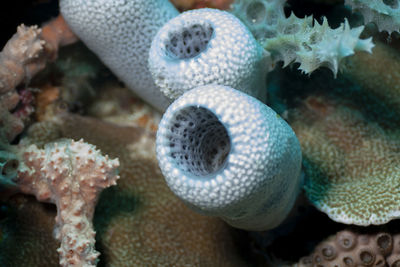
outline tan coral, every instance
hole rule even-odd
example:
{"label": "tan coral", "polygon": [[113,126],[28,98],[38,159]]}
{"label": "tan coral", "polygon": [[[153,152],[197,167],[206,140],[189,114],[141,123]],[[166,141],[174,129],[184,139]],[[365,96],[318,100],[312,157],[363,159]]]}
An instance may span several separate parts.
{"label": "tan coral", "polygon": [[361,234],[355,231],[349,230],[343,230],[325,240],[318,245],[310,256],[303,257],[296,266],[299,267],[308,267],[315,266],[320,267],[343,266],[377,266],[381,267],[386,266],[395,266],[400,263],[399,258],[399,248],[400,234],[391,234],[387,232],[382,232],[371,234]]}
{"label": "tan coral", "polygon": [[58,250],[60,257],[60,266],[95,266],[99,253],[94,249],[95,233],[92,228],[92,219],[99,194],[105,188],[116,184],[117,179],[116,170],[119,164],[117,159],[111,160],[107,156],[103,156],[92,146],[82,141],[76,142],[69,139],[47,144],[41,150],[35,145],[31,145],[26,148],[20,145],[19,150],[21,161],[18,173],[17,183],[22,192],[35,195],[39,201],[47,201],[56,204],[58,211],[56,219],[55,238],[61,241],[61,246]]}
{"label": "tan coral", "polygon": [[[137,127],[119,126],[94,119],[68,115],[63,115],[58,119],[61,136],[75,139],[82,138],[96,145],[105,153],[112,157],[118,156],[121,164],[118,185],[104,191],[99,200],[94,220],[99,244],[102,254],[100,260],[108,266],[238,266],[248,266],[241,258],[241,252],[237,250],[236,244],[233,236],[236,232],[219,219],[199,215],[191,211],[176,197],[172,194],[165,183],[157,164],[154,148],[155,144],[155,135]],[[48,124],[42,126],[38,125],[35,131],[41,132],[43,128],[52,129]],[[30,135],[40,136],[32,131]]]}
{"label": "tan coral", "polygon": [[363,87],[366,92],[372,94],[391,107],[395,111],[400,112],[400,50],[394,48],[377,40],[371,54],[365,53],[357,53],[353,56],[346,59],[345,61],[343,74],[350,78],[350,79]]}
{"label": "tan coral", "polygon": [[385,128],[376,121],[372,120],[359,110],[355,104],[324,96],[311,95],[304,102],[302,106],[289,112],[291,124],[300,141],[304,157],[304,170],[306,174],[305,192],[307,196],[316,207],[326,213],[333,220],[348,224],[366,225],[373,224],[383,224],[400,216],[400,172],[398,168],[400,161],[400,133],[397,128]]}

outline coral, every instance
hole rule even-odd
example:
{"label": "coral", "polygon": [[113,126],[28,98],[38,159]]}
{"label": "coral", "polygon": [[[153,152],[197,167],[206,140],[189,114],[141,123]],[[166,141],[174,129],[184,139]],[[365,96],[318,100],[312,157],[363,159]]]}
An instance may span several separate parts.
{"label": "coral", "polygon": [[35,26],[29,27],[22,25],[18,27],[17,32],[7,43],[0,54],[0,124],[2,127],[1,136],[11,142],[23,129],[23,121],[17,116],[10,111],[15,109],[19,101],[19,96],[15,87],[28,77],[28,78],[45,66],[39,55],[43,52],[44,41],[40,39],[41,30]]}
{"label": "coral", "polygon": [[298,267],[325,266],[397,266],[400,262],[399,251],[400,253],[400,234],[391,234],[387,232],[382,232],[367,234],[362,234],[352,230],[343,230],[325,240],[318,245],[310,256],[302,258],[296,266]]}
{"label": "coral", "polygon": [[[326,96],[310,95],[304,100],[303,104],[289,112],[290,122],[300,141],[304,157],[303,167],[307,177],[305,185],[305,190],[308,197],[317,208],[326,213],[333,220],[344,223],[361,225],[382,224],[399,217],[399,180],[400,174],[397,167],[400,162],[399,152],[400,146],[398,126],[390,125],[385,125],[384,117],[377,107],[367,102],[372,110],[364,112],[359,102],[351,102]],[[374,119],[373,113],[377,113],[378,118]]]}
{"label": "coral", "polygon": [[164,111],[170,102],[167,98],[165,98],[154,83],[147,66],[148,55],[152,39],[160,27],[170,19],[178,15],[178,12],[169,1],[165,0],[146,1],[142,0],[130,1],[119,0],[115,1],[109,1],[99,0],[95,1],[75,0],[60,0],[60,11],[70,27],[89,48],[96,53],[103,62],[130,88],[142,98],[159,110]]}
{"label": "coral", "polygon": [[[60,17],[55,20],[47,24],[41,29],[36,26],[27,27],[22,25],[17,28],[17,32],[7,43],[0,54],[0,124],[2,128],[1,138],[10,141],[14,140],[17,135],[22,132],[24,126],[24,122],[33,111],[32,103],[33,99],[31,92],[27,89],[22,90],[18,93],[15,88],[23,82],[27,82],[35,75],[45,67],[47,61],[56,59],[59,46],[68,44],[77,39],[64,27],[62,18]],[[18,103],[20,103],[20,107],[16,108]]]}
{"label": "coral", "polygon": [[[83,138],[96,146],[111,157],[118,157],[120,161],[120,178],[117,185],[106,190],[101,194],[94,217],[94,224],[96,231],[96,244],[101,252],[100,262],[108,266],[232,266],[250,266],[242,258],[242,251],[238,251],[235,234],[225,223],[217,218],[198,215],[189,209],[169,190],[157,165],[155,154],[155,136],[141,128],[135,127],[119,126],[91,118],[74,115],[64,114],[51,126],[48,121],[39,123],[29,133],[32,142],[36,142],[35,137],[41,138],[40,134],[43,129],[52,130],[61,135],[59,136],[48,134],[49,139],[63,137],[76,139]],[[39,266],[45,266],[46,262],[42,262]]]}
{"label": "coral", "polygon": [[361,86],[366,93],[372,94],[378,99],[390,107],[390,109],[400,113],[400,54],[399,50],[381,42],[377,41],[372,54],[362,53],[357,53],[352,57],[345,60],[343,65],[345,70],[343,73],[347,77]]}
{"label": "coral", "polygon": [[19,165],[19,160],[17,156],[13,153],[9,151],[5,150],[0,150],[0,185],[3,187],[16,187],[15,181],[17,176],[17,169]]}
{"label": "coral", "polygon": [[58,211],[56,219],[55,238],[61,241],[61,246],[58,250],[60,257],[60,266],[95,266],[99,254],[94,248],[95,240],[91,222],[98,197],[103,188],[116,184],[117,179],[116,170],[119,164],[117,159],[111,161],[107,156],[103,157],[94,147],[82,141],[76,142],[69,139],[47,144],[40,150],[35,144],[27,147],[19,147],[18,153],[21,160],[16,181],[22,192],[35,195],[39,201],[47,201],[56,204]]}
{"label": "coral", "polygon": [[215,83],[232,87],[265,101],[266,97],[266,77],[269,54],[265,52],[245,26],[235,17],[227,12],[214,9],[199,9],[185,12],[172,19],[161,28],[153,40],[150,50],[149,59],[149,67],[155,82],[167,97],[175,99],[185,92],[198,86]]}
{"label": "coral", "polygon": [[272,228],[282,222],[291,209],[299,191],[300,183],[301,152],[298,141],[294,133],[285,121],[271,109],[254,98],[229,87],[216,85],[209,85],[196,88],[186,93],[170,106],[161,120],[157,134],[157,156],[161,170],[171,190],[193,209],[203,214],[219,216],[234,227],[251,230],[264,230]]}
{"label": "coral", "polygon": [[361,26],[351,30],[347,20],[339,27],[335,29],[330,28],[325,17],[321,25],[311,17],[306,17],[302,19],[296,17],[293,13],[286,19],[283,8],[285,0],[274,0],[270,1],[262,0],[253,1],[247,0],[241,0],[234,3],[231,12],[242,20],[265,49],[270,53],[274,62],[283,61],[285,66],[291,63],[296,62],[300,63],[299,69],[306,73],[310,73],[322,66],[329,67],[336,77],[342,59],[348,56],[353,55],[355,51],[365,51],[370,52],[373,46],[371,38],[363,40],[358,38],[365,27]]}
{"label": "coral", "polygon": [[380,1],[358,0],[345,0],[345,4],[351,6],[355,11],[359,11],[363,15],[365,24],[371,22],[375,23],[380,31],[387,31],[389,34],[395,31],[400,33],[400,4],[399,0],[386,0]]}
{"label": "coral", "polygon": [[35,267],[37,266],[50,267],[58,266],[58,256],[56,252],[58,245],[58,241],[53,238],[52,231],[55,223],[54,219],[56,211],[53,205],[49,204],[39,203],[31,196],[21,194],[13,195],[13,196],[5,202],[0,202],[0,266],[14,267],[19,266],[30,266]]}

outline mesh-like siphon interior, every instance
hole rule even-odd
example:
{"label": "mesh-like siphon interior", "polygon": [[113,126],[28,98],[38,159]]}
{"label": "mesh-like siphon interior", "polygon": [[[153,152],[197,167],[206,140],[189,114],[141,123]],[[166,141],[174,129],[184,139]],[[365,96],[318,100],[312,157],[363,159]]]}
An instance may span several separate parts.
{"label": "mesh-like siphon interior", "polygon": [[229,153],[231,144],[227,131],[224,126],[213,113],[205,108],[191,106],[178,111],[170,122],[169,128],[169,145],[171,150],[170,155],[175,164],[181,171],[189,173],[196,176],[203,176],[211,174],[219,170],[224,163]]}
{"label": "mesh-like siphon interior", "polygon": [[197,23],[188,27],[184,27],[178,31],[170,32],[169,39],[165,41],[165,45],[168,55],[173,58],[184,59],[192,58],[196,56],[202,52],[206,49],[208,44],[212,37],[214,31],[211,25],[207,24],[201,24]]}

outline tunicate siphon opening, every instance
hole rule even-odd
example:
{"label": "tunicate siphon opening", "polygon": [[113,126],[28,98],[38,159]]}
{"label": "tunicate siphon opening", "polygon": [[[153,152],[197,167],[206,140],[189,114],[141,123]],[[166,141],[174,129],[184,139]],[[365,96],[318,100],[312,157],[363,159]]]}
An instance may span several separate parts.
{"label": "tunicate siphon opening", "polygon": [[214,30],[211,24],[204,22],[200,23],[193,23],[192,25],[184,27],[170,33],[168,38],[165,42],[165,46],[168,56],[172,58],[183,59],[187,59],[195,57],[201,53],[206,50],[208,44],[213,36]]}
{"label": "tunicate siphon opening", "polygon": [[225,162],[230,151],[231,143],[228,133],[225,127],[219,120],[214,113],[207,109],[202,107],[189,106],[176,112],[168,127],[170,134],[170,140],[169,144],[170,150],[170,156],[175,165],[182,171],[198,177],[209,175],[214,173],[221,169]]}
{"label": "tunicate siphon opening", "polygon": [[266,16],[266,9],[263,3],[261,2],[255,1],[250,4],[249,5],[246,10],[246,14],[248,21],[254,24],[257,24],[265,20]]}

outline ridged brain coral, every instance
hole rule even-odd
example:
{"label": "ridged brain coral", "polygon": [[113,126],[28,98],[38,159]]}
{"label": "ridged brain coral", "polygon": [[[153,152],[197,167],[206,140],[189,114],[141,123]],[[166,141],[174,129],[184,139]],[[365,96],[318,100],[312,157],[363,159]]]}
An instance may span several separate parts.
{"label": "ridged brain coral", "polygon": [[288,124],[270,108],[251,96],[229,87],[217,85],[207,85],[198,87],[187,92],[171,104],[161,120],[157,134],[157,156],[161,170],[171,190],[193,209],[202,214],[220,217],[231,225],[243,229],[261,231],[276,227],[284,220],[292,208],[300,189],[301,150],[297,138]]}
{"label": "ridged brain coral", "polygon": [[326,213],[333,220],[344,223],[361,225],[382,224],[400,216],[400,171],[398,167],[400,163],[400,141],[398,128],[389,128],[375,121],[356,108],[357,104],[325,96],[311,95],[306,99],[302,105],[290,112],[290,118],[291,125],[299,138],[302,148],[304,160],[303,164],[306,175],[305,191],[307,196],[316,207]]}

